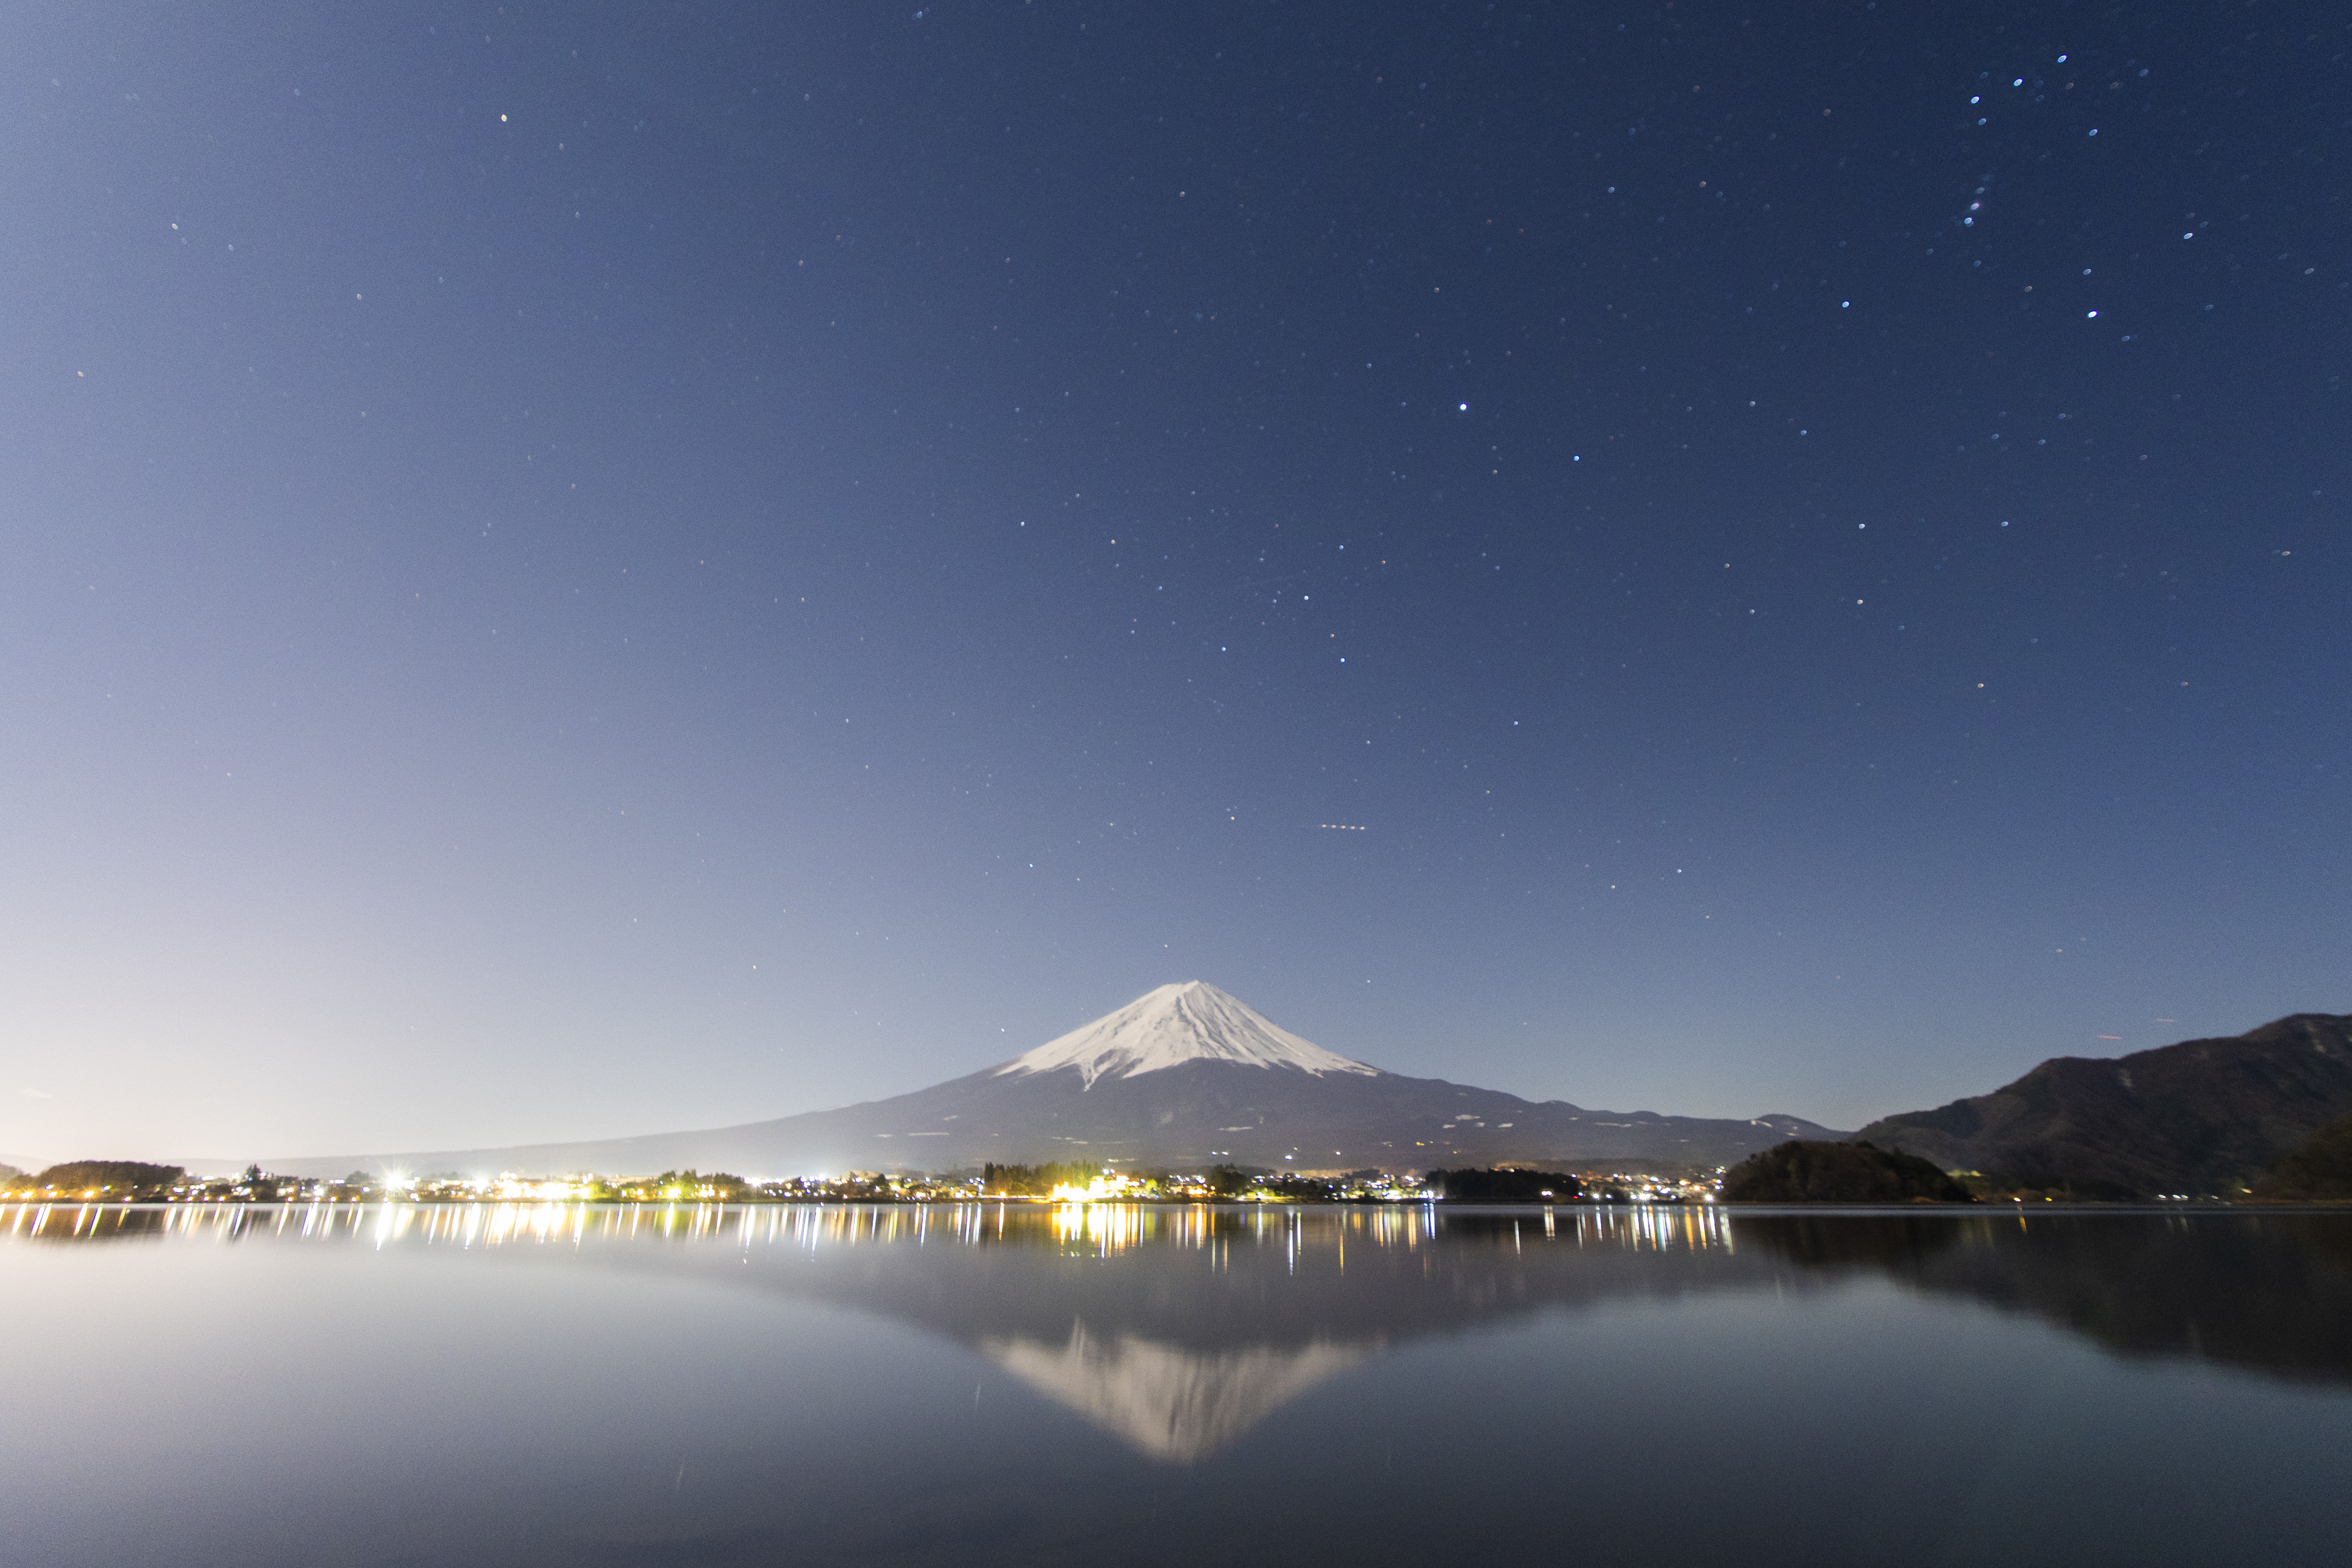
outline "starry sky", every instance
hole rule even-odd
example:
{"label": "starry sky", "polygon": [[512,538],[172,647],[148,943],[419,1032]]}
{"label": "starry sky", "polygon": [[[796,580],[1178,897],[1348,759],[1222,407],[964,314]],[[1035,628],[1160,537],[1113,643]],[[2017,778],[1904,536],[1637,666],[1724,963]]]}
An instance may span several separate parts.
{"label": "starry sky", "polygon": [[743,1121],[903,1092],[1006,1058],[1170,980],[1210,979],[1310,1040],[1386,1068],[1617,1109],[1861,1121],[1990,1089],[2051,1054],[2107,1055],[2352,1003],[2346,629],[2352,27],[2338,6],[1225,3],[179,5],[92,3],[15,10],[0,108],[0,1156],[278,1155],[608,1135]]}

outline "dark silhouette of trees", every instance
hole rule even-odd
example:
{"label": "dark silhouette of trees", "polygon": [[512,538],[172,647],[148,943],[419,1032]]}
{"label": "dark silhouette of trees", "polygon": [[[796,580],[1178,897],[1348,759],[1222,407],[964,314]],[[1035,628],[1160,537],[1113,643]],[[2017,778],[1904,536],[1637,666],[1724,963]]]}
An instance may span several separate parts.
{"label": "dark silhouette of trees", "polygon": [[1578,1177],[1562,1173],[1511,1168],[1432,1170],[1423,1175],[1423,1184],[1448,1201],[1510,1202],[1576,1199],[1581,1190]]}
{"label": "dark silhouette of trees", "polygon": [[730,1173],[699,1173],[690,1167],[682,1171],[666,1171],[647,1184],[657,1196],[665,1196],[673,1188],[677,1189],[682,1197],[704,1200],[736,1201],[751,1193],[750,1184]]}
{"label": "dark silhouette of trees", "polygon": [[1103,1173],[1100,1166],[1079,1163],[1050,1162],[1037,1166],[990,1163],[982,1165],[982,1192],[988,1196],[1049,1196],[1055,1186],[1063,1185],[1083,1187]]}
{"label": "dark silhouette of trees", "polygon": [[2322,1125],[2285,1155],[2251,1189],[2253,1200],[2268,1202],[2352,1202],[2352,1113]]}
{"label": "dark silhouette of trees", "polygon": [[186,1178],[184,1167],[129,1161],[87,1160],[54,1164],[21,1185],[62,1197],[95,1197],[116,1201],[138,1201],[160,1198]]}
{"label": "dark silhouette of trees", "polygon": [[1726,1202],[1787,1204],[1822,1203],[1870,1204],[1927,1201],[1965,1203],[1976,1201],[1966,1186],[1927,1160],[1897,1151],[1881,1149],[1869,1143],[1790,1140],[1750,1156],[1727,1173],[1721,1196]]}

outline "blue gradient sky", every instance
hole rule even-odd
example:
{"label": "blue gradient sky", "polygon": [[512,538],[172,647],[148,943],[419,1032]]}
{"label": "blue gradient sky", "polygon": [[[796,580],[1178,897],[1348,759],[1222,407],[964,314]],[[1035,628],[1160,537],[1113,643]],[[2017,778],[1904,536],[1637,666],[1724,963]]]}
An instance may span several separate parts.
{"label": "blue gradient sky", "polygon": [[280,1154],[596,1136],[746,1120],[908,1090],[1016,1053],[1169,979],[1209,978],[1307,1038],[1387,1068],[1617,1108],[1861,1120],[1988,1089],[2049,1054],[2108,1054],[2351,1003],[2347,866],[2347,24],[2333,7],[2226,5],[2145,18],[2071,7],[1034,4],[19,8],[10,16],[0,252],[0,1155]]}

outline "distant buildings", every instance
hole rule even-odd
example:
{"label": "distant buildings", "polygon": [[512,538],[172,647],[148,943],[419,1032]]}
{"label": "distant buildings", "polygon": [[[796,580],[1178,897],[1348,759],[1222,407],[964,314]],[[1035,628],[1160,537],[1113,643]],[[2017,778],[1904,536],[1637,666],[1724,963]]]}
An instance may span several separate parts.
{"label": "distant buildings", "polygon": [[[1071,1166],[991,1166],[979,1173],[856,1172],[764,1181],[690,1170],[636,1176],[592,1174],[467,1176],[451,1173],[381,1176],[359,1170],[334,1179],[279,1176],[253,1166],[232,1177],[191,1177],[176,1167],[134,1167],[158,1174],[149,1181],[101,1180],[96,1167],[88,1164],[0,1180],[0,1202],[68,1203],[148,1201],[175,1204],[540,1203],[699,1204],[784,1203],[1391,1203],[1440,1200],[1416,1175],[1362,1170],[1332,1176],[1225,1166],[1193,1171],[1139,1172]],[[1584,1202],[1675,1203],[1714,1201],[1722,1173],[1683,1173],[1580,1171]]]}

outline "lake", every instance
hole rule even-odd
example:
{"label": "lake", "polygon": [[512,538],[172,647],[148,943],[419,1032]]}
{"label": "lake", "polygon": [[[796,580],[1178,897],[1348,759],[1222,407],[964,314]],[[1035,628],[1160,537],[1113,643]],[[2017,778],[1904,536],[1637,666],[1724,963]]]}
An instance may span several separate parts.
{"label": "lake", "polygon": [[31,1565],[1210,1563],[2342,1563],[2352,1538],[2352,1215],[2123,1211],[1780,1213],[1693,1207],[589,1207],[398,1205],[226,1207],[0,1207],[0,1279],[10,1375],[0,1437],[0,1563]]}

